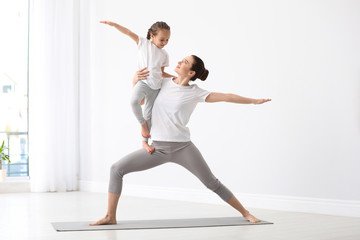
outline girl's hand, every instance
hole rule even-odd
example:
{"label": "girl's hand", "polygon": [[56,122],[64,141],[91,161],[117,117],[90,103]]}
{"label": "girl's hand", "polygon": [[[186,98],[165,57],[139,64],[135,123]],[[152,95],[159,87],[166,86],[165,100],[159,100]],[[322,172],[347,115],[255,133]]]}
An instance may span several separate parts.
{"label": "girl's hand", "polygon": [[100,21],[100,23],[102,23],[107,24],[111,26],[115,26],[116,24],[116,23],[109,21]]}
{"label": "girl's hand", "polygon": [[145,69],[147,69],[148,68],[144,68],[142,69],[141,69],[137,71],[136,72],[133,79],[133,84],[135,87],[136,83],[140,80],[144,80],[148,78],[146,77],[149,76],[149,71]]}
{"label": "girl's hand", "polygon": [[134,33],[125,27],[122,26],[116,23],[109,21],[100,21],[100,23],[106,24],[110,26],[114,27],[119,31],[124,34],[127,35],[138,44],[139,43],[139,39],[138,35]]}
{"label": "girl's hand", "polygon": [[261,104],[265,103],[269,101],[271,101],[271,99],[255,99],[253,103],[254,104]]}

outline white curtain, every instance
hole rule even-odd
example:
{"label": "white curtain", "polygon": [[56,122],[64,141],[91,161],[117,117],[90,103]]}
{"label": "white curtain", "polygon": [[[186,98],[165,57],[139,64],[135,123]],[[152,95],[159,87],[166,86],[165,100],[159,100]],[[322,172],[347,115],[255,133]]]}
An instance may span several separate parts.
{"label": "white curtain", "polygon": [[29,154],[31,191],[35,192],[58,191],[70,191],[78,189],[79,139],[79,130],[78,115],[79,110],[78,77],[78,61],[79,5],[77,0],[30,0],[29,57]]}

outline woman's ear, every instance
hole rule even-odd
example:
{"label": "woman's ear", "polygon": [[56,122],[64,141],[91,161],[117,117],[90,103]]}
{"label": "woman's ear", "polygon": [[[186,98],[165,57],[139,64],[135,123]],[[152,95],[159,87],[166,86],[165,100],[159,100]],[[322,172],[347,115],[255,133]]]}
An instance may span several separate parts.
{"label": "woman's ear", "polygon": [[196,73],[195,71],[189,71],[189,73],[188,73],[191,79]]}

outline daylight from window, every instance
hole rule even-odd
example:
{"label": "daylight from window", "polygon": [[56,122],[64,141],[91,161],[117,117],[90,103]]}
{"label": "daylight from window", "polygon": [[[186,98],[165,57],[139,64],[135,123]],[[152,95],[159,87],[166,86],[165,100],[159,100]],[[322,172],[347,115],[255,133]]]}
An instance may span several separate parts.
{"label": "daylight from window", "polygon": [[9,150],[8,154],[10,155],[11,165],[3,161],[2,168],[7,170],[7,175],[11,177],[28,176],[28,81],[28,10],[28,0],[13,0],[9,1],[0,1],[0,27],[1,31],[0,44],[0,144],[4,141]]}

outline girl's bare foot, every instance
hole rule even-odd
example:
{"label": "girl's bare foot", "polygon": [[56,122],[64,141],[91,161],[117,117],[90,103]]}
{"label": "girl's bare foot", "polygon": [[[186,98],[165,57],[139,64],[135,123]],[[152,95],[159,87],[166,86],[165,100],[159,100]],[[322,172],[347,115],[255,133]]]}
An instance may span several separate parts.
{"label": "girl's bare foot", "polygon": [[88,224],[91,226],[102,225],[118,224],[117,223],[116,218],[111,218],[110,216],[106,215],[105,217],[101,219],[96,222]]}
{"label": "girl's bare foot", "polygon": [[252,215],[253,214],[247,213],[248,214],[244,215],[244,218],[248,220],[248,221],[252,223],[257,223],[261,221]]}
{"label": "girl's bare foot", "polygon": [[142,141],[143,148],[150,154],[152,154],[155,150],[155,148],[149,145],[146,141]]}
{"label": "girl's bare foot", "polygon": [[150,138],[150,133],[147,127],[147,124],[145,120],[145,123],[141,125],[141,133],[144,138]]}

